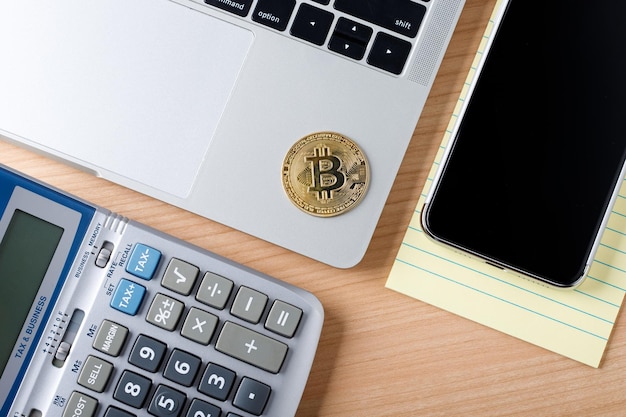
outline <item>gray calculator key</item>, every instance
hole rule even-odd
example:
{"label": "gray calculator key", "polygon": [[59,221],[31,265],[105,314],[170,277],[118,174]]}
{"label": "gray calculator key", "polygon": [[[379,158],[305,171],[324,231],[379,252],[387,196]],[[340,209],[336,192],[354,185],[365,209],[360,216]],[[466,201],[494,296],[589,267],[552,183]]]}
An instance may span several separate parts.
{"label": "gray calculator key", "polygon": [[288,349],[288,345],[270,338],[264,335],[231,322],[226,322],[218,338],[216,345],[216,349],[221,352],[234,357],[252,365],[273,373],[278,373],[286,356]]}
{"label": "gray calculator key", "polygon": [[181,316],[184,309],[184,303],[160,293],[157,293],[149,309],[146,319],[149,322],[157,326],[170,331],[174,330]]}
{"label": "gray calculator key", "polygon": [[204,345],[208,345],[218,323],[218,317],[202,310],[192,307],[189,311],[183,324],[181,332],[181,335],[189,339]]}
{"label": "gray calculator key", "polygon": [[261,415],[269,398],[271,391],[270,387],[262,383],[244,376],[232,402],[238,408],[255,415]]}
{"label": "gray calculator key", "polygon": [[113,370],[113,366],[112,364],[97,357],[91,355],[87,357],[78,378],[78,384],[99,393],[103,392],[110,377]]}
{"label": "gray calculator key", "polygon": [[113,397],[117,400],[127,405],[137,408],[141,408],[146,400],[149,391],[151,387],[151,381],[147,378],[126,370],[122,375],[114,392]]}
{"label": "gray calculator key", "polygon": [[232,281],[219,275],[210,272],[206,272],[196,296],[197,300],[207,305],[221,310],[225,307],[234,285]]}
{"label": "gray calculator key", "polygon": [[74,391],[71,395],[66,405],[63,413],[63,417],[72,417],[77,415],[81,415],[81,417],[90,417],[94,416],[99,402],[95,399],[80,392]]}
{"label": "gray calculator key", "polygon": [[98,330],[92,346],[97,350],[111,356],[117,357],[120,353],[124,345],[128,332],[128,328],[108,320],[103,320],[103,321]]}
{"label": "gray calculator key", "polygon": [[279,300],[276,300],[273,305],[267,318],[265,325],[266,328],[278,334],[291,338],[294,334],[299,324],[302,314],[302,310],[292,305]]}
{"label": "gray calculator key", "polygon": [[161,283],[162,286],[184,295],[189,295],[197,279],[199,272],[198,267],[176,258],[172,258],[163,276]]}
{"label": "gray calculator key", "polygon": [[231,314],[242,319],[255,324],[259,322],[267,303],[268,297],[264,294],[249,288],[242,286],[238,292],[231,308]]}
{"label": "gray calculator key", "polygon": [[150,337],[143,335],[139,335],[131,351],[128,361],[132,364],[140,368],[150,372],[156,372],[158,369],[164,356],[167,346],[163,343]]}

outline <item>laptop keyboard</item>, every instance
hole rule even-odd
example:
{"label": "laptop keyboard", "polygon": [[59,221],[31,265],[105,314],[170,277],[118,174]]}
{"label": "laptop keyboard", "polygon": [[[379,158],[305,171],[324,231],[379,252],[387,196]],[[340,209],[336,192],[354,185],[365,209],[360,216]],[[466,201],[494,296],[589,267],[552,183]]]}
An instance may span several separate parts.
{"label": "laptop keyboard", "polygon": [[290,0],[203,0],[207,4],[228,12],[320,47],[325,47],[330,51],[396,75],[400,74],[403,70],[430,4],[430,0],[415,1],[411,0],[315,0],[309,2]]}

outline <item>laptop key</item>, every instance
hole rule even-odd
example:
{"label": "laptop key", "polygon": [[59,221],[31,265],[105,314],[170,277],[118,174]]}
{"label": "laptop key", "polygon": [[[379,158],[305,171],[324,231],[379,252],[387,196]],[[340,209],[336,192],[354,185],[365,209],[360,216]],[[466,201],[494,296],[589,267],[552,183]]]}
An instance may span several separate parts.
{"label": "laptop key", "polygon": [[353,59],[358,60],[362,59],[365,53],[366,48],[364,44],[360,42],[350,39],[334,33],[329,43],[329,49],[343,55]]}
{"label": "laptop key", "polygon": [[296,4],[296,0],[259,0],[252,16],[252,20],[256,22],[280,31],[284,31],[286,28]]}
{"label": "laptop key", "polygon": [[252,4],[253,0],[205,0],[205,3],[235,14],[243,17],[247,16]]}
{"label": "laptop key", "polygon": [[294,36],[320,46],[324,44],[334,18],[333,14],[329,12],[307,4],[303,3],[298,10],[294,21],[289,32]]}
{"label": "laptop key", "polygon": [[381,32],[377,34],[370,52],[367,59],[367,63],[379,68],[390,72],[394,74],[400,74],[402,71],[411,48],[411,43]]}
{"label": "laptop key", "polygon": [[373,31],[371,27],[353,21],[342,17],[340,17],[335,28],[335,33],[354,40],[363,44],[366,45],[369,41],[372,35]]}
{"label": "laptop key", "polygon": [[420,26],[426,12],[426,7],[411,0],[372,0],[368,1],[342,0],[336,0],[334,4],[335,9],[347,13],[356,17],[378,25],[395,32],[412,38],[416,37]]}

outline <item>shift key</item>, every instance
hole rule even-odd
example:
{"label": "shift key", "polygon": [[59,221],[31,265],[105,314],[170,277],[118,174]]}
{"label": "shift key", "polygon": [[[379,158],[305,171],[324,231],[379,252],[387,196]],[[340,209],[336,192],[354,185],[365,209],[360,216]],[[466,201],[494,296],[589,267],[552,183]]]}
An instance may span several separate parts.
{"label": "shift key", "polygon": [[354,0],[336,0],[334,4],[335,9],[349,14],[398,33],[412,38],[416,37],[420,26],[426,12],[426,7],[411,0],[372,0],[368,1]]}
{"label": "shift key", "polygon": [[218,351],[270,372],[274,373],[278,373],[285,359],[288,349],[287,345],[247,328],[231,322],[226,322],[219,336],[215,347]]}

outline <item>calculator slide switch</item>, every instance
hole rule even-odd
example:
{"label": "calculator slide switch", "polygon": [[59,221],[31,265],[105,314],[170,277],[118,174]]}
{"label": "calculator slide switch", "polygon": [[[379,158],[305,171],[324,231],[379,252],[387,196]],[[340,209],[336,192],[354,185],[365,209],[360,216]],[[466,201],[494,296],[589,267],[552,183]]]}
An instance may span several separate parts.
{"label": "calculator slide switch", "polygon": [[57,367],[62,367],[65,362],[77,335],[77,333],[81,325],[85,315],[84,311],[77,309],[75,309],[71,316],[65,332],[55,352],[53,359],[53,365]]}
{"label": "calculator slide switch", "polygon": [[98,253],[95,261],[95,265],[100,268],[105,268],[107,264],[111,257],[111,255],[114,249],[114,245],[110,242],[106,241],[103,244]]}

